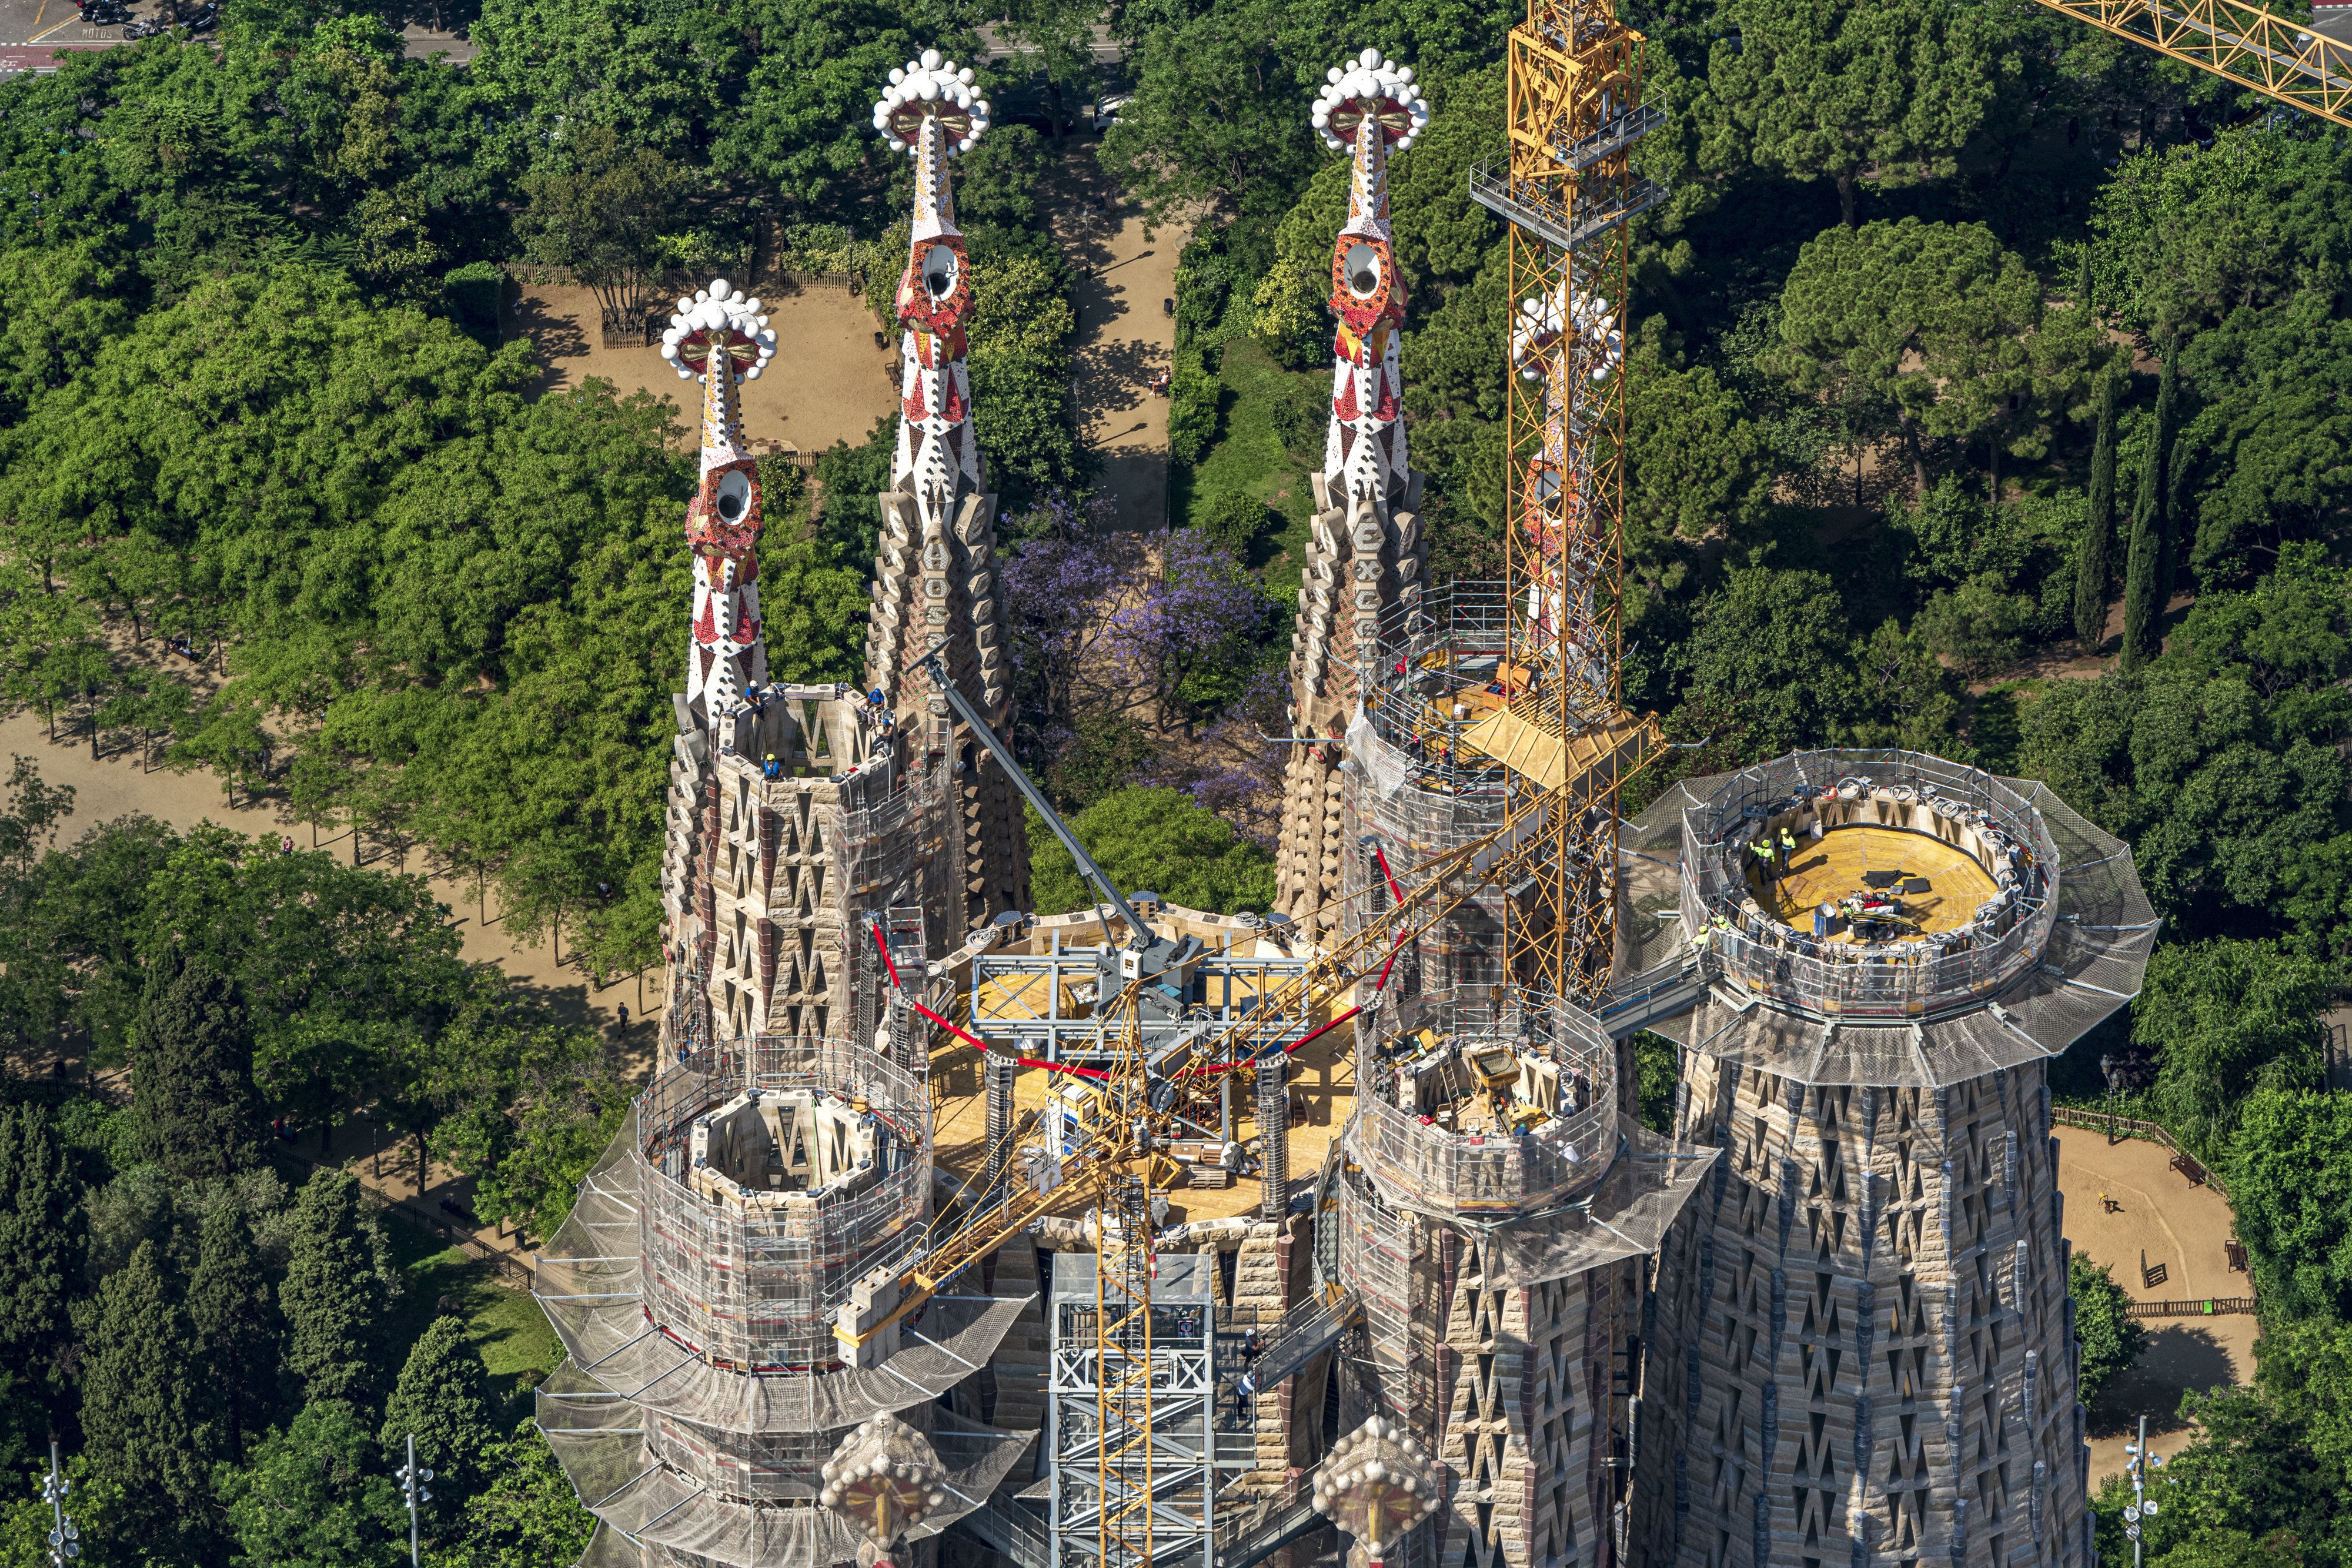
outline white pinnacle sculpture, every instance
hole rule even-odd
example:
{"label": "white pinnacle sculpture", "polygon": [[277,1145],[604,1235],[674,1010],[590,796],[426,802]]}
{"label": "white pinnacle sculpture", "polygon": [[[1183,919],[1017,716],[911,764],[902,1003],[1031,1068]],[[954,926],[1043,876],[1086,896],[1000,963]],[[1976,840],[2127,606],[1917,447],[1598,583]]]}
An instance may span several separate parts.
{"label": "white pinnacle sculpture", "polygon": [[662,340],[662,352],[682,379],[698,379],[703,384],[699,488],[688,509],[687,534],[695,562],[687,696],[709,728],[723,730],[750,686],[765,683],[767,672],[757,585],[756,543],[762,521],[756,464],[742,444],[737,386],[746,379],[757,379],[773,355],[776,340],[761,304],[720,279],[680,300]]}
{"label": "white pinnacle sculpture", "polygon": [[1594,703],[1606,703],[1612,694],[1608,672],[1598,656],[1603,635],[1594,589],[1612,570],[1606,525],[1595,509],[1593,443],[1601,388],[1622,365],[1624,349],[1615,316],[1606,298],[1584,289],[1571,267],[1549,294],[1524,298],[1515,319],[1511,346],[1514,365],[1524,381],[1544,383],[1547,410],[1541,450],[1528,460],[1525,484],[1528,553],[1540,568],[1530,575],[1525,609],[1529,637],[1549,650],[1566,633],[1566,675],[1587,687]]}
{"label": "white pinnacle sculpture", "polygon": [[1349,1568],[1380,1568],[1385,1549],[1395,1545],[1439,1506],[1441,1490],[1423,1448],[1392,1423],[1376,1416],[1335,1444],[1314,1477],[1313,1505],[1353,1540],[1348,1561]]}
{"label": "white pinnacle sculpture", "polygon": [[990,105],[975,92],[973,70],[929,49],[891,76],[872,116],[875,129],[915,162],[910,247],[895,303],[901,325],[899,420],[890,486],[879,498],[883,522],[867,647],[868,687],[896,712],[921,701],[926,717],[915,733],[919,752],[959,773],[962,816],[960,845],[964,930],[1006,910],[1028,906],[1026,833],[1010,781],[915,667],[939,644],[955,685],[1001,734],[1010,722],[1009,659],[998,607],[992,554],[994,509],[975,434],[966,331],[973,304],[968,256],[955,221],[949,158],[973,146],[990,125]]}
{"label": "white pinnacle sculpture", "polygon": [[1350,153],[1352,164],[1349,214],[1333,245],[1330,308],[1337,320],[1331,402],[1323,469],[1312,477],[1316,507],[1292,662],[1292,736],[1315,742],[1295,746],[1286,766],[1276,906],[1316,937],[1328,933],[1338,915],[1345,846],[1340,841],[1339,741],[1356,707],[1355,669],[1378,645],[1384,616],[1417,604],[1423,587],[1426,552],[1402,415],[1401,340],[1407,295],[1393,256],[1387,177],[1389,157],[1411,146],[1431,118],[1410,68],[1368,48],[1328,73],[1311,108],[1313,127],[1328,147]]}
{"label": "white pinnacle sculpture", "polygon": [[1401,335],[1407,297],[1394,260],[1386,176],[1390,152],[1408,149],[1429,120],[1428,106],[1414,85],[1412,70],[1366,48],[1349,68],[1332,68],[1317,99],[1311,121],[1328,147],[1351,152],[1353,166],[1349,216],[1334,246],[1332,309],[1339,322],[1336,341],[1332,420],[1327,432],[1326,479],[1346,497],[1386,504],[1401,495],[1406,482],[1406,448],[1402,420]]}

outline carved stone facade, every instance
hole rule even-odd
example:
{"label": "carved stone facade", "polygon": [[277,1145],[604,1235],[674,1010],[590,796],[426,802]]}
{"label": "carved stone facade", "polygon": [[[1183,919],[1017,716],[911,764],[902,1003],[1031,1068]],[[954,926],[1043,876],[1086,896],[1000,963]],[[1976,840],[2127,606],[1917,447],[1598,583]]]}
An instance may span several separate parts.
{"label": "carved stone facade", "polygon": [[1942,1088],[1810,1085],[1753,1068],[1691,1055],[1676,1114],[1682,1136],[1719,1145],[1727,1154],[1660,1259],[1648,1403],[1675,1439],[1643,1479],[1653,1562],[1691,1568],[1750,1568],[1815,1562],[1912,1568],[2089,1568],[2086,1445],[2048,1088],[2039,1061]]}
{"label": "carved stone facade", "polygon": [[899,421],[891,485],[879,497],[882,525],[866,654],[868,685],[891,708],[921,702],[919,747],[954,775],[961,821],[954,880],[962,894],[956,928],[943,933],[950,946],[1001,912],[1029,907],[1026,827],[1011,781],[918,668],[937,645],[958,688],[1002,736],[1011,718],[1010,673],[995,580],[994,496],[988,494],[974,428],[967,337],[971,296],[965,245],[955,222],[949,158],[988,129],[988,105],[972,95],[972,72],[931,53],[897,78],[876,111],[875,125],[915,162],[915,186],[909,253],[896,300],[902,327]]}
{"label": "carved stone facade", "polygon": [[1427,548],[1418,516],[1422,479],[1409,466],[1402,405],[1401,342],[1407,295],[1392,253],[1387,175],[1390,152],[1408,147],[1429,119],[1410,71],[1370,51],[1334,73],[1316,107],[1316,128],[1330,148],[1350,152],[1353,165],[1349,215],[1333,246],[1331,308],[1339,323],[1335,339],[1332,404],[1323,470],[1310,476],[1316,510],[1302,584],[1292,664],[1292,737],[1317,739],[1293,747],[1286,765],[1276,908],[1318,939],[1334,928],[1340,893],[1344,834],[1338,770],[1355,705],[1355,663],[1376,643],[1384,612],[1414,602],[1425,584]]}

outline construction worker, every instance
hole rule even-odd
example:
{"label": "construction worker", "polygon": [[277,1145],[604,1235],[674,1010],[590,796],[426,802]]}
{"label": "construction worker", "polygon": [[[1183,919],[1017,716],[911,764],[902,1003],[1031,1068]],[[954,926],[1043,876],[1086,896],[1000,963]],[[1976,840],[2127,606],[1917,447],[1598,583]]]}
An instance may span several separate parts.
{"label": "construction worker", "polygon": [[1792,863],[1798,843],[1790,828],[1785,823],[1779,831],[1779,843],[1784,867]]}
{"label": "construction worker", "polygon": [[1759,832],[1757,838],[1751,841],[1750,847],[1759,861],[1760,871],[1760,880],[1767,883],[1773,880],[1774,873],[1775,849],[1769,832]]}
{"label": "construction worker", "polygon": [[774,753],[770,752],[765,755],[762,768],[764,778],[771,780],[777,779],[781,774],[780,764]]}

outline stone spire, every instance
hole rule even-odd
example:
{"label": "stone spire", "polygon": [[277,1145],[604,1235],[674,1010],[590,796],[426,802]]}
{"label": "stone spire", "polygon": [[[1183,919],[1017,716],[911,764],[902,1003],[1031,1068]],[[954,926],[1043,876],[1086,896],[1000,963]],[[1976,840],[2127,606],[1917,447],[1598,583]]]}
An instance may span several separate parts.
{"label": "stone spire", "polygon": [[954,771],[961,805],[961,876],[966,928],[1027,904],[1029,874],[1024,823],[1012,783],[916,667],[936,643],[945,643],[947,664],[960,689],[1002,735],[1011,719],[1009,667],[995,591],[993,554],[994,497],[988,494],[974,431],[966,335],[972,300],[966,248],[955,223],[948,158],[971,148],[989,125],[989,106],[972,89],[973,71],[930,50],[890,75],[890,84],[874,111],[874,127],[916,164],[910,247],[896,301],[901,325],[900,414],[891,486],[879,497],[882,526],[866,658],[869,686],[894,710],[923,705],[918,731],[922,748]]}
{"label": "stone spire", "polygon": [[1410,470],[1402,413],[1401,340],[1407,297],[1391,246],[1387,175],[1390,154],[1410,147],[1430,118],[1411,71],[1370,49],[1332,69],[1312,111],[1314,125],[1328,148],[1350,152],[1353,165],[1349,214],[1334,243],[1330,308],[1338,320],[1331,411],[1323,471],[1310,477],[1317,503],[1292,662],[1294,737],[1319,737],[1317,744],[1294,746],[1287,767],[1276,907],[1318,936],[1335,919],[1341,870],[1340,741],[1355,708],[1354,664],[1375,645],[1384,616],[1417,601],[1423,587],[1426,549],[1417,515],[1421,477]]}
{"label": "stone spire", "polygon": [[663,354],[681,377],[702,382],[699,486],[688,513],[687,536],[694,559],[687,697],[705,728],[718,729],[730,721],[748,688],[766,683],[767,672],[757,583],[756,543],[763,522],[756,464],[741,443],[738,387],[745,378],[757,379],[773,353],[774,339],[757,298],[747,299],[722,278],[680,301],[663,339]]}

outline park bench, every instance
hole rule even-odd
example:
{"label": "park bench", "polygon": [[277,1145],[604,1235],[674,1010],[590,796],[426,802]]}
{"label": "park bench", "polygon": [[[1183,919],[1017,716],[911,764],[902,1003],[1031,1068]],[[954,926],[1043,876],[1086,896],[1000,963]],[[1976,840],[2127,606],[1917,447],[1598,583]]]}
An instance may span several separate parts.
{"label": "park bench", "polygon": [[2171,1168],[2180,1173],[2193,1186],[2201,1186],[2206,1182],[2206,1169],[2192,1156],[2184,1152],[2175,1154],[2169,1163]]}

